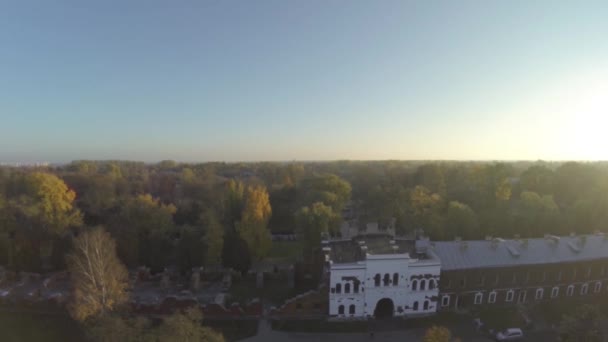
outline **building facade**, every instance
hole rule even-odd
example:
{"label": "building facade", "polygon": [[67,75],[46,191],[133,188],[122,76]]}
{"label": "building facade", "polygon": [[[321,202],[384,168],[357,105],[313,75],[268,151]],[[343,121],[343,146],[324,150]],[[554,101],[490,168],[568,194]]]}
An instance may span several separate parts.
{"label": "building facade", "polygon": [[608,294],[608,237],[598,233],[593,235],[560,237],[552,236],[536,239],[489,239],[478,241],[451,241],[431,242],[427,240],[399,240],[387,235],[362,236],[346,241],[324,241],[329,302],[328,307],[330,317],[349,319],[392,316],[409,317],[428,315],[440,310],[467,310],[486,305],[499,306],[526,305],[569,297]]}
{"label": "building facade", "polygon": [[326,242],[324,249],[328,263],[329,301],[329,316],[341,318],[358,318],[396,316],[411,317],[431,314],[437,310],[440,267],[439,261],[433,252],[423,245],[429,241],[419,242],[418,251],[413,241],[395,240],[390,237],[376,235],[356,238],[355,240]]}
{"label": "building facade", "polygon": [[520,239],[512,240],[494,239],[483,241],[455,241],[435,243],[435,251],[443,261],[441,275],[443,280],[440,284],[440,310],[464,310],[483,305],[504,306],[520,304],[527,305],[568,297],[599,295],[606,292],[608,280],[608,240],[602,233],[593,235],[560,237],[552,236],[536,239]]}

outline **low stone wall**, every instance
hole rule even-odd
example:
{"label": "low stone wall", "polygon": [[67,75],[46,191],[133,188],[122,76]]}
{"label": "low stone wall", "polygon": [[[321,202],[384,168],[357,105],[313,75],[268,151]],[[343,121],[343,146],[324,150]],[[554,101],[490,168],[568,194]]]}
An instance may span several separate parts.
{"label": "low stone wall", "polygon": [[277,308],[273,306],[269,314],[272,319],[299,318],[308,317],[316,317],[327,316],[328,312],[328,294],[327,289],[324,285],[317,290],[312,290],[298,295],[285,301],[284,304]]}
{"label": "low stone wall", "polygon": [[178,311],[193,307],[198,307],[202,312],[206,319],[256,319],[262,317],[262,306],[259,300],[255,299],[244,306],[235,303],[228,307],[218,304],[213,303],[207,304],[199,304],[195,299],[182,299],[175,297],[166,297],[158,304],[149,304],[132,302],[131,307],[134,313],[148,315],[168,315]]}

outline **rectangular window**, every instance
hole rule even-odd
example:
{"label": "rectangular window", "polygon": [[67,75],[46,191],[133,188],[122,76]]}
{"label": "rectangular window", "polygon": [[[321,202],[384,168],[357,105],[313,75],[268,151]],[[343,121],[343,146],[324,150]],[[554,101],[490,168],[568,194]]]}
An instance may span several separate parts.
{"label": "rectangular window", "polygon": [[493,291],[491,292],[490,293],[488,299],[488,303],[495,303],[497,294],[497,293]]}
{"label": "rectangular window", "polygon": [[514,284],[518,283],[517,282],[517,274],[515,273],[513,273],[512,282]]}
{"label": "rectangular window", "polygon": [[544,292],[542,288],[540,288],[536,290],[535,299],[537,300],[541,300],[543,297]]}
{"label": "rectangular window", "polygon": [[450,296],[448,295],[444,295],[442,298],[442,307],[448,307],[450,302]]}
{"label": "rectangular window", "polygon": [[499,278],[500,280],[499,275],[500,274],[496,274],[495,280],[494,284],[497,285],[499,282]]}
{"label": "rectangular window", "polygon": [[481,293],[477,293],[475,296],[474,300],[474,304],[478,305],[482,303],[483,298],[483,294]]}
{"label": "rectangular window", "polygon": [[544,270],[542,273],[541,282],[545,282],[546,280],[546,273]]}
{"label": "rectangular window", "polygon": [[513,290],[509,290],[507,293],[505,301],[508,302],[512,302],[514,297],[514,292]]}
{"label": "rectangular window", "polygon": [[562,271],[560,270],[557,275],[556,279],[558,282],[562,280]]}
{"label": "rectangular window", "polygon": [[442,282],[445,282],[445,288],[447,289],[451,288],[451,279],[446,279],[448,280],[442,280]]}
{"label": "rectangular window", "polygon": [[530,276],[530,272],[528,272],[530,271],[526,272],[526,274],[524,282],[525,283],[527,284],[529,281]]}
{"label": "rectangular window", "polygon": [[576,266],[573,270],[573,272],[572,279],[575,280],[576,280],[577,272]]}
{"label": "rectangular window", "polygon": [[551,294],[551,298],[556,298],[559,294],[559,289],[558,287],[554,287],[552,290]]}
{"label": "rectangular window", "polygon": [[600,292],[602,287],[602,283],[601,282],[597,282],[595,285],[594,290],[595,293],[599,293]]}
{"label": "rectangular window", "polygon": [[480,275],[479,279],[478,280],[478,284],[479,286],[483,286],[485,282],[485,277],[484,275]]}
{"label": "rectangular window", "polygon": [[463,277],[461,280],[461,286],[463,289],[466,285],[466,277]]}
{"label": "rectangular window", "polygon": [[591,267],[588,267],[587,269],[586,278],[590,278],[591,276],[592,271]]}
{"label": "rectangular window", "polygon": [[570,285],[569,287],[568,285],[567,292],[567,296],[573,296],[574,292],[574,285]]}

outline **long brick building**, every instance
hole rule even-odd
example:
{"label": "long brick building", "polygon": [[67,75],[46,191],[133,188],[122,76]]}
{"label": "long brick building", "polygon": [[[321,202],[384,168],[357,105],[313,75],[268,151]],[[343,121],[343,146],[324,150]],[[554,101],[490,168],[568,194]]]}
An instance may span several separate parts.
{"label": "long brick building", "polygon": [[346,241],[324,241],[326,282],[328,287],[328,313],[331,318],[354,319],[375,316],[392,316],[413,317],[432,314],[441,310],[465,310],[476,306],[491,305],[495,306],[525,304],[568,297],[597,295],[608,291],[608,236],[598,233],[591,235],[504,240],[498,238],[475,241],[455,241],[401,240],[389,235],[376,234],[358,236]]}

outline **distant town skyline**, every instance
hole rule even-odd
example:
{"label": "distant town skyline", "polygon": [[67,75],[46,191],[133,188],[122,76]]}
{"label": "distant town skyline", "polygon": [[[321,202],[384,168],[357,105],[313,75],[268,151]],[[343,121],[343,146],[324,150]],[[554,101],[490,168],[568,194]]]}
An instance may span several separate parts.
{"label": "distant town skyline", "polygon": [[180,2],[144,1],[84,3],[65,1],[10,1],[0,4],[0,163],[67,162],[74,160],[203,161],[416,160],[608,160],[608,43],[608,1],[376,1],[184,1]]}

